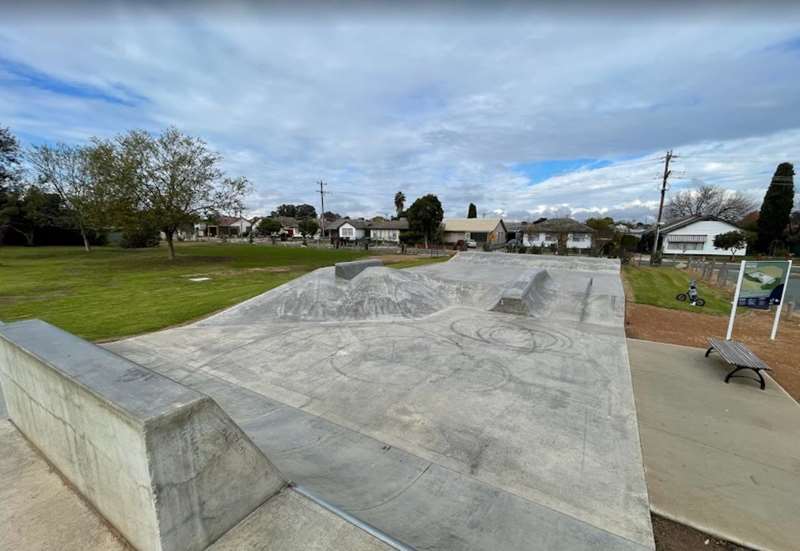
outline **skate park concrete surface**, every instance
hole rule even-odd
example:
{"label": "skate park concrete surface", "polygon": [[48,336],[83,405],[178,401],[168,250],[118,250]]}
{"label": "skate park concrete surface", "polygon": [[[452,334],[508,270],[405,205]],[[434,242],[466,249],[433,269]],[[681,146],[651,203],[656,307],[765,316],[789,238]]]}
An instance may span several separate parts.
{"label": "skate park concrete surface", "polygon": [[755,549],[797,550],[800,537],[800,405],[769,376],[764,392],[753,380],[734,378],[726,385],[723,379],[731,368],[715,354],[706,358],[704,349],[630,339],[629,350],[652,510],[661,515],[726,540]]}
{"label": "skate park concrete surface", "polygon": [[213,398],[285,476],[319,497],[414,549],[654,549],[624,329],[624,298],[618,262],[605,259],[461,252],[448,262],[408,270],[368,267],[349,280],[335,277],[335,268],[323,268],[199,322],[105,345],[108,349]]}

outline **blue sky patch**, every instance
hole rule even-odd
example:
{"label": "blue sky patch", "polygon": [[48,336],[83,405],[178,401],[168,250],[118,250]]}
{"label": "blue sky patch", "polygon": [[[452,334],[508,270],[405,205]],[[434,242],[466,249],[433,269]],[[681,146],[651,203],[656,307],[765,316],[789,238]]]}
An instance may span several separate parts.
{"label": "blue sky patch", "polygon": [[112,84],[112,88],[116,93],[107,92],[95,86],[69,81],[55,77],[26,64],[0,57],[0,81],[3,85],[37,89],[55,94],[83,99],[92,99],[125,106],[133,106],[146,102],[147,98],[132,91],[120,84]]}
{"label": "blue sky patch", "polygon": [[539,183],[551,177],[583,169],[588,170],[596,169],[606,167],[612,164],[611,160],[582,158],[580,159],[571,159],[551,160],[522,163],[517,163],[512,165],[512,169],[529,177],[532,183]]}

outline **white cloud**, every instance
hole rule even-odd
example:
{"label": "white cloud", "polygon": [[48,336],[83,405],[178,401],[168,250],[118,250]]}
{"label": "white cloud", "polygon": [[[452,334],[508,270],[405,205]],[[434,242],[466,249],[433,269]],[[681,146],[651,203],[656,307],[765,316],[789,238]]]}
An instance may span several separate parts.
{"label": "white cloud", "polygon": [[[711,18],[615,13],[614,18],[532,12],[520,8],[498,15],[473,9],[455,18],[439,9],[430,13],[292,12],[285,5],[280,15],[246,9],[181,11],[121,4],[112,15],[91,16],[86,12],[45,16],[12,12],[0,25],[0,123],[30,139],[80,141],[94,135],[110,135],[132,128],[158,129],[170,124],[200,136],[224,154],[228,171],[248,176],[257,188],[248,201],[254,213],[267,212],[280,202],[317,202],[316,181],[321,178],[330,183],[326,207],[353,215],[390,214],[394,192],[401,188],[409,199],[430,192],[440,195],[448,215],[464,216],[469,202],[477,203],[479,212],[502,212],[509,217],[570,214],[645,217],[658,205],[659,156],[669,147],[682,156],[675,162],[674,190],[705,181],[748,193],[759,199],[779,161],[800,161],[800,50],[782,46],[800,35],[788,15],[755,18],[745,10]],[[118,96],[144,98],[130,106],[11,82],[3,73],[3,60],[27,65],[55,79]],[[604,168],[579,170],[534,184],[513,165],[538,161],[587,158],[624,159]]]}

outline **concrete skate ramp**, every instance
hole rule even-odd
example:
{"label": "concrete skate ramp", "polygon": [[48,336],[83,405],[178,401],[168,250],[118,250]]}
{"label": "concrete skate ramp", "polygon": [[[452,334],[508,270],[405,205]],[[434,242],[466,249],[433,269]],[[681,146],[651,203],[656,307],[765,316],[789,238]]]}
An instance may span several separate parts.
{"label": "concrete skate ramp", "polygon": [[4,325],[0,330],[0,379],[12,422],[110,523],[138,550],[202,550],[285,486],[279,471],[212,399],[43,322],[32,320]]}
{"label": "concrete skate ramp", "polygon": [[452,306],[465,305],[487,309],[498,300],[499,288],[477,282],[461,282],[430,277],[421,273],[379,266],[364,270],[349,280],[334,277],[334,268],[322,268],[205,320],[198,325],[256,323],[279,319],[301,321],[318,321],[398,319],[421,318]]}
{"label": "concrete skate ramp", "polygon": [[350,280],[368,268],[375,267],[379,267],[384,264],[378,259],[370,259],[365,260],[337,263],[335,265],[335,277]]}
{"label": "concrete skate ramp", "polygon": [[[465,295],[464,304],[446,307],[423,317],[362,319],[292,320],[264,305],[281,294],[273,291],[203,322],[109,344],[110,349],[216,398],[286,476],[362,520],[414,548],[434,550],[497,550],[654,549],[622,318],[612,309],[604,323],[596,323],[605,299],[624,305],[618,264],[611,261],[493,253],[467,253],[444,263],[400,271],[416,281],[450,290],[458,285],[487,291],[481,299]],[[504,289],[542,271],[544,307],[523,316],[491,311]],[[331,270],[309,275],[301,284],[328,287],[335,278]],[[357,285],[383,268],[370,268],[345,285]]]}

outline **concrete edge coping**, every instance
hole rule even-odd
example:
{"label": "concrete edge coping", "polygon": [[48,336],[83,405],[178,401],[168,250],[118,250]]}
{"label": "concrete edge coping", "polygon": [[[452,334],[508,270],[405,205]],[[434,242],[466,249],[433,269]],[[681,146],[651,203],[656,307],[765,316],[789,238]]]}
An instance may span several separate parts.
{"label": "concrete edge coping", "polygon": [[[36,319],[31,319],[5,324],[0,331],[0,338],[23,352],[39,361],[97,399],[106,407],[118,413],[132,423],[144,429],[156,427],[182,414],[188,410],[195,410],[207,402],[214,402],[211,397],[189,388],[167,377],[147,369],[111,351],[84,340],[42,320]],[[9,330],[21,326],[35,325],[34,324],[53,329],[94,348],[97,352],[114,358],[137,369],[167,381],[182,388],[187,396],[191,396],[191,400],[176,405],[172,405],[167,409],[145,415],[140,414],[111,398],[57,366],[53,362],[31,350],[29,346],[22,344],[5,333]]]}

